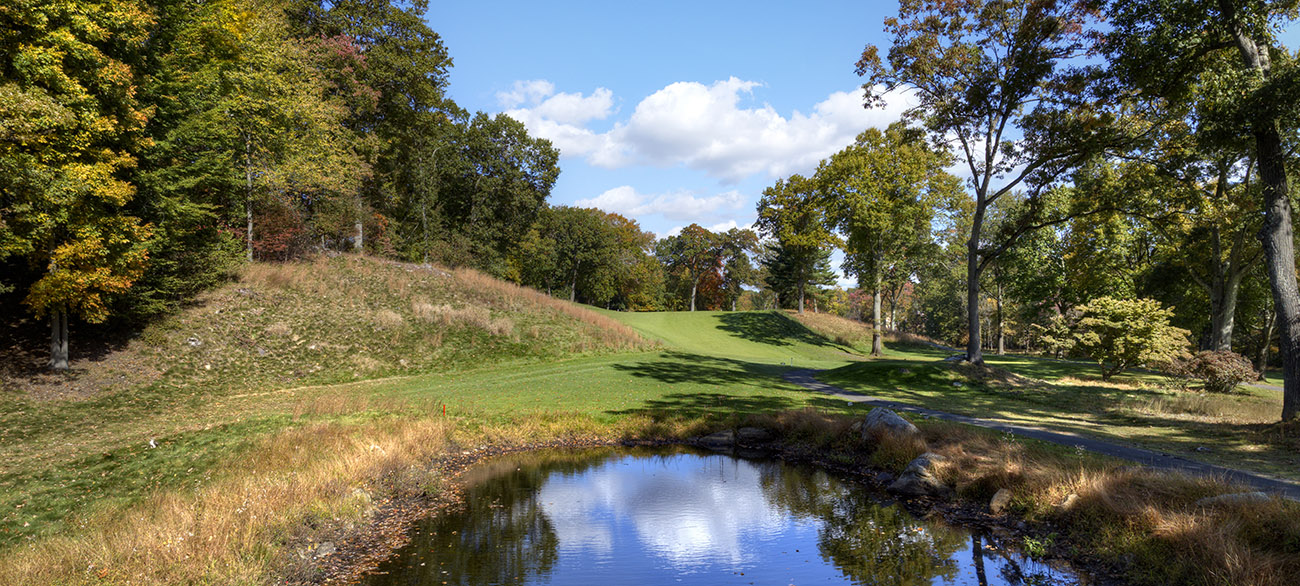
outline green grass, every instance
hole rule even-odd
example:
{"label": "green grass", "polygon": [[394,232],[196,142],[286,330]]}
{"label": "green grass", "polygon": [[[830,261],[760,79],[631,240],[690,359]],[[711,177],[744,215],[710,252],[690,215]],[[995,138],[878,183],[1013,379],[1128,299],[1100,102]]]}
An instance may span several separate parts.
{"label": "green grass", "polygon": [[772,365],[781,365],[802,368],[834,368],[863,358],[854,348],[835,343],[817,334],[780,312],[770,311],[748,312],[604,312],[612,317],[680,352],[706,356],[722,357]]}

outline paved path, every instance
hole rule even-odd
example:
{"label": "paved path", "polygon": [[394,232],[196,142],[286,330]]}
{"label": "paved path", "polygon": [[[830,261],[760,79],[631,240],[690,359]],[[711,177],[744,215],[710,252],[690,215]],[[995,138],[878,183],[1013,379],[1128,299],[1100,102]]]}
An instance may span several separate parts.
{"label": "paved path", "polygon": [[934,418],[982,427],[1030,438],[1068,446],[1079,446],[1091,452],[1124,459],[1155,468],[1222,477],[1268,492],[1279,493],[1294,500],[1300,500],[1300,484],[1221,467],[1165,453],[1130,446],[1080,435],[947,413],[873,397],[850,391],[818,381],[815,376],[818,371],[810,369],[787,371],[783,376],[785,380],[811,390],[823,393],[843,400],[928,416]]}

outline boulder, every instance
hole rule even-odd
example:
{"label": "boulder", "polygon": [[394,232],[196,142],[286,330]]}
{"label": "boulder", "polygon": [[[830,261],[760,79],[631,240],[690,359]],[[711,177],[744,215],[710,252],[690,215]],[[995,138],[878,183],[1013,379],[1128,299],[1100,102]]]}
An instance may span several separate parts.
{"label": "boulder", "polygon": [[1001,488],[994,495],[990,501],[989,506],[990,512],[995,515],[1001,515],[1007,508],[1011,501],[1013,494],[1009,489]]}
{"label": "boulder", "polygon": [[1226,494],[1203,498],[1195,502],[1193,506],[1200,507],[1211,507],[1225,505],[1257,504],[1269,501],[1271,497],[1268,493],[1262,492],[1247,492],[1243,493],[1236,493]]}
{"label": "boulder", "polygon": [[949,494],[952,490],[941,483],[934,473],[934,469],[937,464],[944,461],[943,457],[934,453],[926,452],[909,463],[897,480],[890,484],[887,488],[889,492],[905,496],[943,496]]}
{"label": "boulder", "polygon": [[1074,493],[1070,493],[1059,503],[1056,506],[1059,511],[1068,511],[1072,510],[1079,500],[1079,496]]}
{"label": "boulder", "polygon": [[741,427],[736,432],[736,440],[743,445],[750,445],[761,444],[771,442],[774,438],[774,434],[768,430],[755,427]]}
{"label": "boulder", "polygon": [[698,439],[699,444],[709,447],[729,447],[735,445],[735,432],[731,430],[724,430],[707,435]]}
{"label": "boulder", "polygon": [[884,436],[903,437],[920,435],[920,430],[914,425],[890,409],[878,407],[870,411],[862,423],[861,434],[864,439],[876,439]]}

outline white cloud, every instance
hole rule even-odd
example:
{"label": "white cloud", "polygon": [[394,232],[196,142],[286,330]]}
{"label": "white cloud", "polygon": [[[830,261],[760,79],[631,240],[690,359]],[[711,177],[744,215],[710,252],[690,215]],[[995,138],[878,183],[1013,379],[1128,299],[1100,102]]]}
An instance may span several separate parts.
{"label": "white cloud", "polygon": [[883,127],[898,118],[911,102],[905,94],[894,95],[885,109],[864,110],[862,90],[835,92],[813,106],[810,115],[795,111],[786,117],[769,105],[742,108],[741,96],[752,95],[760,83],[732,78],[707,85],[696,82],[675,82],[642,99],[628,119],[619,121],[608,132],[598,133],[586,127],[587,122],[612,115],[613,97],[607,88],[597,88],[591,95],[554,93],[554,87],[543,81],[517,82],[513,91],[498,94],[502,104],[511,108],[507,113],[523,122],[533,133],[552,140],[566,157],[585,157],[590,164],[614,169],[639,162],[663,167],[682,165],[703,171],[730,184],[757,174],[776,178],[797,172],[811,172],[817,162],[847,145],[866,127]]}
{"label": "white cloud", "polygon": [[742,208],[748,203],[748,199],[738,191],[732,190],[709,196],[698,196],[688,191],[679,191],[665,194],[651,195],[638,193],[632,186],[621,186],[606,191],[594,198],[576,200],[575,205],[581,207],[593,207],[631,217],[638,217],[651,214],[657,214],[673,220],[684,221],[718,216],[725,212]]}

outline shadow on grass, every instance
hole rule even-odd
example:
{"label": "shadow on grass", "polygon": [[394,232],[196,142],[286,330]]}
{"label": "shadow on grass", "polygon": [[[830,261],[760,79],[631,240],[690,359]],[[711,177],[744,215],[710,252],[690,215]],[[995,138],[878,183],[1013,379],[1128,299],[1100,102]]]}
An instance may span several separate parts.
{"label": "shadow on grass", "polygon": [[616,364],[612,367],[636,377],[646,377],[668,384],[692,383],[719,386],[742,384],[757,384],[761,382],[775,382],[783,367],[740,360],[679,352],[663,352],[657,359],[625,364]]}
{"label": "shadow on grass", "polygon": [[750,395],[738,396],[721,393],[672,393],[657,399],[648,400],[640,407],[609,412],[621,415],[644,414],[683,420],[702,418],[707,420],[723,418],[735,414],[748,414],[771,413],[803,407],[802,403],[790,398],[777,396],[758,396]]}
{"label": "shadow on grass", "polygon": [[775,312],[731,312],[719,316],[722,323],[718,328],[734,336],[756,343],[777,346],[791,346],[798,342],[816,346],[839,347],[795,321]]}

